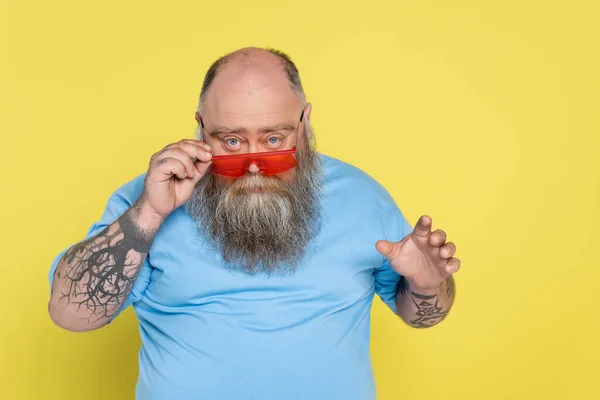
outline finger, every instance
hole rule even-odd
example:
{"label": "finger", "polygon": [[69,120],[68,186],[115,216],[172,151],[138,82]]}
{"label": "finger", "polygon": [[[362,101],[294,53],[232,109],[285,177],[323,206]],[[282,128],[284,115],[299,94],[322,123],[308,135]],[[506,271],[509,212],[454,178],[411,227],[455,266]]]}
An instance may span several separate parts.
{"label": "finger", "polygon": [[169,149],[177,145],[175,143],[171,143],[166,146],[157,153],[157,155],[161,155]]}
{"label": "finger", "polygon": [[453,274],[457,272],[460,268],[460,260],[456,258],[451,258],[447,263],[445,267],[445,271],[450,274]]}
{"label": "finger", "polygon": [[212,152],[207,150],[204,146],[199,145],[195,143],[186,142],[182,141],[177,146],[187,153],[190,158],[204,162],[209,162],[212,158]]}
{"label": "finger", "polygon": [[424,214],[417,222],[415,226],[414,231],[415,236],[424,238],[428,237],[431,232],[431,228],[432,222],[431,218],[425,215]]}
{"label": "finger", "polygon": [[194,145],[202,147],[205,151],[212,153],[213,153],[213,150],[211,146],[205,142],[198,140],[188,139],[184,139],[180,142]]}
{"label": "finger", "polygon": [[432,246],[439,247],[441,246],[445,243],[446,239],[446,233],[442,230],[435,230],[429,237],[429,242]]}
{"label": "finger", "polygon": [[197,161],[194,163],[195,169],[196,167],[197,173],[195,179],[199,180],[204,176],[206,172],[209,168],[212,163],[213,162],[207,162]]}
{"label": "finger", "polygon": [[184,179],[187,177],[186,168],[182,162],[175,158],[167,157],[168,158],[163,158],[157,161],[156,171],[163,175],[168,179],[174,175],[180,179]]}
{"label": "finger", "polygon": [[455,255],[456,251],[456,247],[452,242],[448,242],[441,246],[439,252],[440,257],[444,259],[449,259],[453,257]]}
{"label": "finger", "polygon": [[387,259],[392,260],[398,255],[399,251],[399,245],[398,247],[396,243],[390,242],[386,240],[379,240],[376,244],[376,248],[381,254],[387,258]]}
{"label": "finger", "polygon": [[169,148],[161,154],[160,154],[158,158],[157,163],[164,159],[171,158],[177,159],[179,161],[184,165],[187,176],[192,177],[196,174],[196,171],[193,162],[188,153],[178,146],[174,146]]}

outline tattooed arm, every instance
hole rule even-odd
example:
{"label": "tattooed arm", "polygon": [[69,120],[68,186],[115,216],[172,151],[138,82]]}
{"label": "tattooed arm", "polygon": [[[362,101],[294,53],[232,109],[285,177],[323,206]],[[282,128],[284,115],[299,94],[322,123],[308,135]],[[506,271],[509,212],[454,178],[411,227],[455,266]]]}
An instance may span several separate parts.
{"label": "tattooed arm", "polygon": [[121,309],[132,289],[159,227],[171,212],[189,200],[196,184],[208,170],[212,156],[212,149],[206,143],[196,140],[184,139],[176,143],[169,144],[151,157],[142,192],[138,200],[114,222],[98,234],[70,248],[59,261],[53,276],[51,297],[48,307],[51,318],[58,325],[71,331],[85,331],[98,328],[108,323]]}
{"label": "tattooed arm", "polygon": [[169,144],[151,157],[142,192],[138,200],[114,222],[97,235],[70,248],[59,261],[54,274],[50,301],[48,307],[51,318],[58,325],[68,330],[81,331],[96,329],[106,324],[119,312],[130,293],[159,227],[171,212],[189,200],[196,184],[208,170],[212,156],[212,149],[206,143],[196,140],[184,139],[176,143]]}
{"label": "tattooed arm", "polygon": [[444,282],[435,289],[423,291],[413,289],[406,278],[401,277],[398,287],[397,299],[396,299],[399,316],[409,325],[416,328],[427,328],[436,325],[444,319],[450,310],[454,301],[455,295],[455,284],[453,276],[449,276]]}
{"label": "tattooed arm", "polygon": [[135,204],[118,219],[95,236],[77,244],[67,250],[59,262],[54,274],[51,297],[48,307],[51,318],[57,325],[72,331],[85,331],[98,328],[108,323],[119,311],[129,294],[140,269],[148,253],[151,244],[162,222],[161,218]]}
{"label": "tattooed arm", "polygon": [[[437,324],[445,318],[453,304],[455,296],[455,284],[453,276],[460,268],[460,260],[454,257],[457,247],[451,242],[446,242],[446,233],[439,229],[432,232],[432,219],[424,214],[417,222],[412,233],[406,235],[398,242],[391,242],[387,240],[379,240],[376,244],[377,250],[386,257],[389,265],[400,277],[396,290],[396,306],[398,315],[410,326],[418,328],[426,328]],[[409,231],[405,225],[404,232]]]}

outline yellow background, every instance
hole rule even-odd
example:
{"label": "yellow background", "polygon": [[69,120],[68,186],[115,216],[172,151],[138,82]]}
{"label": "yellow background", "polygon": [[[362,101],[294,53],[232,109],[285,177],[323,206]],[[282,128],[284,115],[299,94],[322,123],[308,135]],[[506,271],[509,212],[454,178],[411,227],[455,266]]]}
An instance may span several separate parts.
{"label": "yellow background", "polygon": [[0,399],[131,399],[136,379],[139,336],[131,308],[111,327],[85,334],[70,333],[53,326],[47,315],[48,272],[52,259],[62,248],[79,240],[101,213],[112,190],[145,170],[150,155],[168,143],[193,135],[195,106],[204,73],[214,58],[242,46],[273,46],[289,53],[298,64],[312,110],[319,150],[359,166],[386,186],[412,223],[425,212],[456,242],[463,267],[457,276],[458,298],[447,321],[430,330],[414,330],[404,325],[376,299],[373,314],[372,352],[380,399],[600,399],[599,271],[600,117],[600,3],[596,1],[407,1],[329,2],[325,0],[285,1],[1,1],[0,6],[1,263],[0,292]]}

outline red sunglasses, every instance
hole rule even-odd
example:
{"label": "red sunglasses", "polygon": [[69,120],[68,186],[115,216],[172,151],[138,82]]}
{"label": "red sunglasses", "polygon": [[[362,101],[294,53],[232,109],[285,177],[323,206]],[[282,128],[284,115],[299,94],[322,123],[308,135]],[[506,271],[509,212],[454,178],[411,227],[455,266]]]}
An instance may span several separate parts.
{"label": "red sunglasses", "polygon": [[[273,175],[288,171],[298,165],[297,159],[295,157],[296,151],[296,147],[291,148],[293,149],[268,152],[251,153],[228,155],[217,155],[212,157],[210,171],[215,174],[230,177],[241,177],[246,173],[251,164],[255,164],[263,175]],[[204,130],[204,124],[202,118],[198,116],[201,126]],[[302,123],[304,113],[304,108],[299,119]]]}
{"label": "red sunglasses", "polygon": [[231,177],[241,177],[246,173],[251,164],[255,164],[263,175],[271,175],[284,172],[296,167],[298,163],[295,157],[296,147],[291,148],[293,149],[280,151],[226,155],[213,156],[210,171],[216,174]]}

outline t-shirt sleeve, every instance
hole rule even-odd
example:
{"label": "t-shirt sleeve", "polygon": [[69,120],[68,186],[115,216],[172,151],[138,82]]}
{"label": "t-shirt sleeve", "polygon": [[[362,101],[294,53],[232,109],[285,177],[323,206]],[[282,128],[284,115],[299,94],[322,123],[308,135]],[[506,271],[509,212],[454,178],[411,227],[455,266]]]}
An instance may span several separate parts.
{"label": "t-shirt sleeve", "polygon": [[[382,265],[374,271],[375,279],[375,292],[386,305],[397,315],[396,297],[398,284],[401,276],[393,269],[387,259],[383,257]],[[398,242],[411,233],[413,229],[400,210],[396,208],[391,218],[383,239],[393,242]]]}
{"label": "t-shirt sleeve", "polygon": [[[120,188],[112,194],[107,203],[100,219],[91,225],[85,237],[82,241],[93,237],[97,235],[123,215],[131,206],[140,194],[134,193],[129,193],[132,191],[126,189],[131,185],[128,185]],[[141,299],[144,292],[150,281],[151,271],[151,267],[149,257],[146,258],[135,281],[131,291],[123,305],[113,318],[133,303]],[[54,275],[59,262],[64,255],[74,243],[60,252],[52,261],[48,277],[51,291],[53,285]]]}

